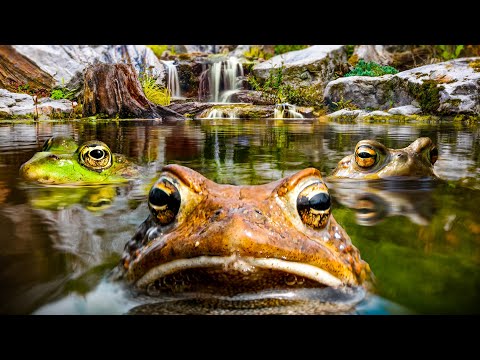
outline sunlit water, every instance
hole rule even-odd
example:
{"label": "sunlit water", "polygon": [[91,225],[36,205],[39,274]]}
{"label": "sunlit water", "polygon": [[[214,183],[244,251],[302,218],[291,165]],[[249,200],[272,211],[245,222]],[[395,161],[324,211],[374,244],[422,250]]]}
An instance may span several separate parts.
{"label": "sunlit water", "polygon": [[[435,167],[436,173],[447,182],[417,181],[363,183],[359,182],[329,183],[333,199],[333,215],[347,232],[364,259],[369,263],[376,278],[376,290],[355,306],[352,314],[480,314],[480,224],[478,213],[480,198],[480,135],[478,126],[443,123],[400,125],[394,123],[378,124],[356,124],[330,123],[314,119],[259,120],[201,119],[170,125],[160,125],[152,121],[106,121],[88,122],[0,123],[0,281],[1,291],[0,314],[123,314],[152,301],[135,295],[124,285],[107,281],[106,276],[119,260],[125,244],[148,214],[146,194],[164,164],[175,163],[190,167],[216,182],[234,184],[260,184],[276,180],[311,166],[319,168],[324,176],[328,175],[340,159],[352,152],[357,141],[373,138],[391,148],[405,147],[418,137],[429,136],[438,146],[440,155]],[[97,138],[108,144],[114,152],[125,154],[144,167],[143,177],[125,186],[74,188],[42,187],[22,183],[18,177],[18,168],[42,147],[44,140],[53,135],[70,135],[80,142]]]}

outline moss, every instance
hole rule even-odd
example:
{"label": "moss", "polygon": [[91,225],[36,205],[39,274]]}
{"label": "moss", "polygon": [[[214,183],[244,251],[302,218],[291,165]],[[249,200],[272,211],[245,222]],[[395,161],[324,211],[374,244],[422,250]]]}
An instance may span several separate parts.
{"label": "moss", "polygon": [[423,112],[428,113],[436,113],[438,108],[440,105],[440,91],[444,89],[443,85],[439,87],[437,82],[433,80],[424,80],[421,84],[415,83],[408,83],[408,90],[411,95],[417,100]]}
{"label": "moss", "polygon": [[455,107],[457,107],[461,104],[461,100],[459,99],[450,99],[445,102],[448,103]]}
{"label": "moss", "polygon": [[469,65],[474,71],[479,72],[480,72],[480,60],[476,60],[471,62],[470,61]]}

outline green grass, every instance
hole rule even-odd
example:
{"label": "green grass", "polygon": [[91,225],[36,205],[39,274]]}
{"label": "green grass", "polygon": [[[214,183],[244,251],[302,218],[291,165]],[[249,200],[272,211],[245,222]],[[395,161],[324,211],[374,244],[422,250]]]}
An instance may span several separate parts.
{"label": "green grass", "polygon": [[166,88],[156,83],[156,78],[147,74],[143,74],[145,75],[140,76],[140,82],[145,95],[148,100],[154,103],[159,105],[166,106],[170,105],[171,101],[171,96],[170,91]]}

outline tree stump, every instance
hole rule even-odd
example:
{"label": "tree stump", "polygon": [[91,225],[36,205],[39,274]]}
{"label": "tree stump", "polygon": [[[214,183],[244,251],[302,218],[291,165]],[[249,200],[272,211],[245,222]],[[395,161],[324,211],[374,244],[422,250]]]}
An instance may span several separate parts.
{"label": "tree stump", "polygon": [[165,122],[184,120],[184,116],[168,108],[150,102],[145,96],[135,70],[131,64],[118,63],[112,64],[99,63],[86,67],[84,77],[84,90],[82,110],[82,115],[85,117],[97,115],[110,118],[133,118],[160,119]]}

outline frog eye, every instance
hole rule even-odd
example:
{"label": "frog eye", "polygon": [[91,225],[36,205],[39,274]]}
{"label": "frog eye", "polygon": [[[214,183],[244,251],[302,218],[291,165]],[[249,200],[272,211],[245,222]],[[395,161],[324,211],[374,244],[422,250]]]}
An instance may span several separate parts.
{"label": "frog eye", "polygon": [[152,187],[149,193],[148,200],[148,205],[151,212],[162,225],[168,225],[173,221],[178,213],[180,207],[181,201],[180,193],[174,184],[165,178],[160,178]]}
{"label": "frog eye", "polygon": [[41,151],[44,152],[50,151],[49,150],[52,143],[53,139],[51,136],[50,138],[45,141],[42,147]]}
{"label": "frog eye", "polygon": [[370,146],[366,145],[359,145],[355,151],[355,160],[358,166],[362,168],[368,168],[373,166],[377,161],[378,156],[376,150]]}
{"label": "frog eye", "polygon": [[108,168],[112,166],[112,155],[111,151],[106,144],[98,141],[92,141],[94,142],[89,142],[81,146],[78,151],[79,155],[79,162],[84,166],[92,170],[99,172]]}
{"label": "frog eye", "polygon": [[434,146],[430,151],[429,154],[429,159],[431,164],[434,165],[435,163],[438,159],[438,151],[437,147]]}
{"label": "frog eye", "polygon": [[297,210],[303,223],[315,229],[320,229],[325,227],[329,218],[331,207],[331,200],[327,188],[323,182],[318,182],[308,186],[299,193],[297,200]]}

